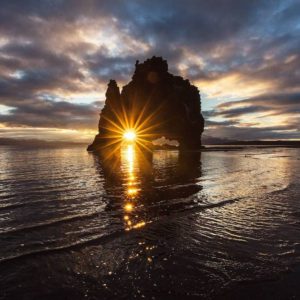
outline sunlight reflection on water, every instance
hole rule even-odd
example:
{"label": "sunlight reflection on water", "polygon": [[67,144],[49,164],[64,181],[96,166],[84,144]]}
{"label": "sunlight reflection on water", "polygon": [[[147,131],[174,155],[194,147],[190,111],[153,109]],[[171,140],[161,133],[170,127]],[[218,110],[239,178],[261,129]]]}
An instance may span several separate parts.
{"label": "sunlight reflection on water", "polygon": [[[82,148],[56,149],[19,149],[6,147],[0,148],[0,261],[7,263],[0,266],[0,290],[14,296],[19,284],[23,286],[22,293],[27,300],[32,296],[51,295],[57,286],[77,286],[77,299],[88,292],[96,298],[100,295],[106,298],[117,298],[147,295],[152,291],[168,296],[206,295],[213,292],[215,287],[226,287],[240,281],[270,278],[299,260],[299,238],[300,192],[299,183],[300,165],[298,149],[246,149],[242,151],[227,152],[179,153],[175,151],[156,151],[151,155],[147,155],[131,144],[123,146],[120,156],[107,161],[96,155],[87,154]],[[38,288],[40,278],[47,278],[48,286],[45,290]],[[20,267],[24,276],[17,273]]]}

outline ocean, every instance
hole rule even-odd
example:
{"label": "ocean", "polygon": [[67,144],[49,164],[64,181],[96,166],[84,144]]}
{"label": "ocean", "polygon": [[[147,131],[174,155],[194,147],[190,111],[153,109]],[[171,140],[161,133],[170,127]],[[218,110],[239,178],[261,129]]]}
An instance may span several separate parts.
{"label": "ocean", "polygon": [[0,299],[193,299],[300,299],[300,149],[286,148],[265,148],[247,147],[230,151],[213,151],[180,153],[175,150],[155,150],[152,157],[145,156],[132,145],[124,145],[120,154],[108,160],[87,152],[84,147],[44,148],[0,147]]}

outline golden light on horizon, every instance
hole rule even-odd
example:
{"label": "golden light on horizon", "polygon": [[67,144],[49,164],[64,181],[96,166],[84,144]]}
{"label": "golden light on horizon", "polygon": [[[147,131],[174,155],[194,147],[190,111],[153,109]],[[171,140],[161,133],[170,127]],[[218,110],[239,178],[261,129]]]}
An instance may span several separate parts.
{"label": "golden light on horizon", "polygon": [[138,109],[132,108],[129,112],[127,107],[121,103],[120,106],[113,107],[110,116],[103,116],[104,121],[103,129],[107,134],[108,141],[107,146],[116,145],[114,153],[120,150],[123,145],[135,144],[148,151],[152,150],[151,146],[152,140],[154,140],[156,136],[155,131],[162,122],[157,122],[156,117],[158,113],[162,108],[163,105],[159,105],[156,109],[150,109],[150,103],[148,102],[141,108]]}
{"label": "golden light on horizon", "polygon": [[130,130],[126,130],[123,135],[123,139],[124,139],[129,142],[132,142],[136,140],[137,136],[135,130],[131,129]]}

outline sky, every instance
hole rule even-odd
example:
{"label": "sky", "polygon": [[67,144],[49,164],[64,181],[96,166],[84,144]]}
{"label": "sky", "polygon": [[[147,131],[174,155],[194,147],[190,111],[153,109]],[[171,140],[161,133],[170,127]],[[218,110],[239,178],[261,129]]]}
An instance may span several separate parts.
{"label": "sky", "polygon": [[265,139],[300,139],[300,0],[253,0],[249,1],[231,0],[84,0],[1,0],[0,21],[0,137],[74,141],[91,141],[96,132],[100,112],[104,103],[107,84],[110,79],[116,79],[120,88],[130,81],[136,60],[142,61],[155,55],[167,59],[170,72],[188,79],[199,88],[202,104],[202,111],[206,121],[205,134],[209,136],[242,140]]}

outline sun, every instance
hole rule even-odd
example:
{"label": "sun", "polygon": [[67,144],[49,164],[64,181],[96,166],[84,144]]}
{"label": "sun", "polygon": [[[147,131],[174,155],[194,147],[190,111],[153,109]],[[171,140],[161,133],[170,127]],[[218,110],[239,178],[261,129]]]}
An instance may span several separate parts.
{"label": "sun", "polygon": [[136,139],[136,134],[134,130],[126,130],[123,135],[123,137],[126,141],[131,142],[135,141]]}

